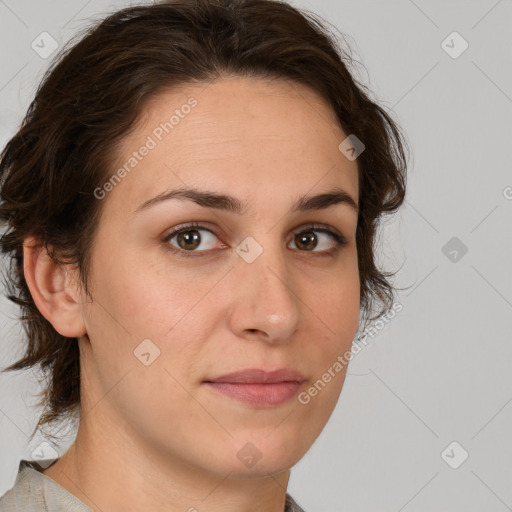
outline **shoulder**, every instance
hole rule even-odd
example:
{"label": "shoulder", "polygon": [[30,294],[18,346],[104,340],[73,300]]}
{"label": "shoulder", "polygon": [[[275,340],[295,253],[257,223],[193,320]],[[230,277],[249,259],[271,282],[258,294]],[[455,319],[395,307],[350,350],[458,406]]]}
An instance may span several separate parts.
{"label": "shoulder", "polygon": [[[16,480],[13,487],[0,498],[0,512],[94,512],[75,496],[51,479],[40,472],[42,468],[36,461],[21,460],[18,469]],[[286,493],[285,512],[305,512],[294,500],[290,495]]]}
{"label": "shoulder", "polygon": [[283,512],[305,512],[294,500],[288,493],[286,494],[285,511]]}
{"label": "shoulder", "polygon": [[0,499],[0,512],[74,512],[91,512],[93,511],[75,496],[51,479],[40,472],[42,468],[36,461],[21,460],[19,464],[17,476],[13,487],[4,494]]}

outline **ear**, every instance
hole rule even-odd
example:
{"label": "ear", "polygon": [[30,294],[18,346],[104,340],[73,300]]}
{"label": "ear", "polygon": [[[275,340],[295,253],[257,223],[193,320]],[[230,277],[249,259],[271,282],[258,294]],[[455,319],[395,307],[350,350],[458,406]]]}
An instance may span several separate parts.
{"label": "ear", "polygon": [[41,240],[31,237],[24,239],[23,253],[24,276],[33,299],[39,311],[53,326],[57,332],[66,337],[79,337],[87,333],[82,314],[82,303],[77,271],[57,264],[50,257]]}

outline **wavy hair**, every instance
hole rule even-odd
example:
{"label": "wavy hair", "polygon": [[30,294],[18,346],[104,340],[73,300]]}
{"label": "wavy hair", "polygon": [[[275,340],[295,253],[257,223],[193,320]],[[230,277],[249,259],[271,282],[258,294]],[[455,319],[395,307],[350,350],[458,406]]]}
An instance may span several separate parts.
{"label": "wavy hair", "polygon": [[113,156],[122,139],[134,128],[148,100],[164,89],[182,84],[207,82],[229,75],[291,80],[309,87],[327,101],[345,133],[354,135],[365,144],[365,150],[357,157],[359,180],[359,213],[356,236],[363,326],[390,311],[395,289],[389,279],[395,274],[378,269],[375,259],[376,237],[382,216],[396,211],[404,200],[407,164],[405,139],[396,123],[371,97],[369,89],[354,78],[349,70],[353,63],[350,46],[341,42],[317,15],[276,0],[170,0],[151,5],[129,7],[116,11],[79,33],[58,53],[46,72],[18,130],[5,146],[0,156],[0,219],[5,229],[0,239],[0,250],[9,257],[5,279],[9,299],[22,309],[21,321],[27,338],[25,356],[3,371],[19,370],[39,365],[49,378],[40,403],[45,406],[31,438],[37,430],[68,416],[80,408],[80,367],[78,340],[60,335],[36,307],[24,277],[23,264],[23,241],[34,235],[56,263],[78,265],[81,283],[86,293],[92,243],[98,226],[102,202],[95,198],[93,191],[112,175]]}

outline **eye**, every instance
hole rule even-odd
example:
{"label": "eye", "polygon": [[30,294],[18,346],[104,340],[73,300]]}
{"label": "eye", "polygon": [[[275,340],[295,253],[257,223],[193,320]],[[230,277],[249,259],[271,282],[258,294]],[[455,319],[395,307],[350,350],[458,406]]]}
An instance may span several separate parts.
{"label": "eye", "polygon": [[[296,246],[307,252],[318,252],[330,254],[338,250],[347,243],[346,239],[340,234],[328,228],[321,226],[312,225],[297,232],[294,235],[293,241]],[[317,236],[319,232],[322,236]]]}
{"label": "eye", "polygon": [[[191,252],[204,252],[214,247],[216,237],[213,232],[202,225],[197,223],[190,223],[186,225],[179,227],[171,233],[165,237],[163,241],[167,243],[167,250],[184,257],[188,257],[192,256]],[[196,250],[201,244],[207,246],[200,250]],[[176,238],[176,246],[170,242]],[[206,236],[201,235],[200,232],[206,232]]]}
{"label": "eye", "polygon": [[[200,257],[206,255],[200,253],[207,253],[215,247],[216,236],[210,229],[199,223],[191,223],[179,226],[163,239],[166,246],[166,250],[180,257]],[[309,225],[294,233],[291,241],[298,247],[300,252],[307,252],[318,253],[317,256],[332,256],[348,243],[345,237],[336,231],[321,225]],[[206,236],[202,235],[201,232],[205,232]],[[202,245],[202,249],[196,250]],[[171,243],[175,239],[175,243]]]}

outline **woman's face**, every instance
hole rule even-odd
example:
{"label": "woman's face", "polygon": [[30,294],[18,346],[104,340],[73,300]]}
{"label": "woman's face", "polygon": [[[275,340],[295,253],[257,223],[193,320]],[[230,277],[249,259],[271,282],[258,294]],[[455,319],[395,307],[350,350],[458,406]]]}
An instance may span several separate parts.
{"label": "woman's face", "polygon": [[[346,371],[336,372],[329,382],[323,376],[350,347],[358,327],[360,290],[356,242],[357,210],[346,201],[302,201],[308,208],[295,208],[299,199],[342,190],[358,203],[358,162],[347,159],[337,148],[348,135],[342,132],[327,105],[310,89],[287,82],[231,77],[208,84],[188,86],[153,97],[136,129],[122,141],[117,164],[110,172],[118,176],[96,193],[104,208],[92,250],[90,285],[92,299],[81,306],[87,335],[80,338],[84,419],[109,425],[103,435],[124,441],[123,450],[154,456],[231,478],[261,477],[289,469],[303,456],[321,432],[337,404]],[[299,371],[306,379],[289,399],[250,403],[221,392],[205,382],[235,371],[256,368],[268,371],[285,368]],[[192,200],[182,196],[146,203],[156,197],[184,188],[232,197],[241,212],[225,199]],[[315,396],[303,397],[319,379],[323,382]],[[340,234],[348,242],[342,247],[328,231]],[[182,234],[169,237],[178,226]],[[201,225],[186,228],[191,221]]]}

